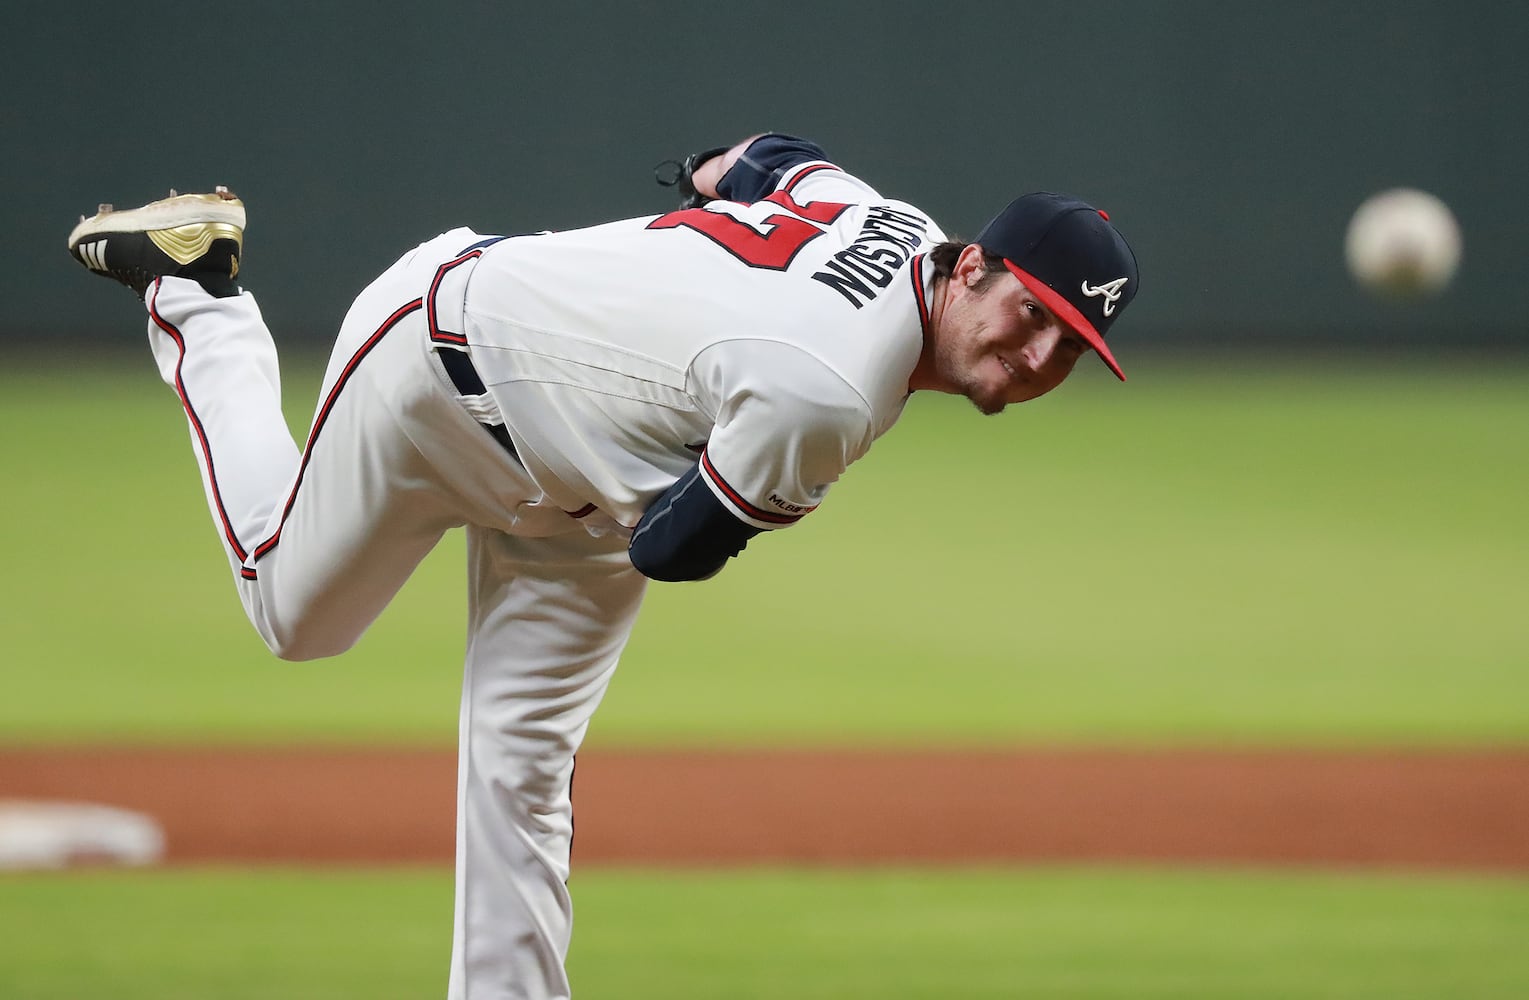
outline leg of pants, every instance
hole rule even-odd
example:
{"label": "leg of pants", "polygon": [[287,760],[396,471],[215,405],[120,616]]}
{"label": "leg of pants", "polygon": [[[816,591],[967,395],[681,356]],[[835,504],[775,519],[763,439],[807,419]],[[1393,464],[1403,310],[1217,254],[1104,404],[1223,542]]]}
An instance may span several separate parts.
{"label": "leg of pants", "polygon": [[335,655],[353,644],[448,528],[468,522],[505,526],[517,506],[541,495],[522,470],[461,407],[430,356],[418,299],[441,256],[450,257],[461,236],[447,236],[409,254],[363,292],[347,316],[334,348],[305,450],[299,453],[282,416],[275,349],[252,295],[214,299],[193,282],[169,277],[153,285],[148,296],[150,341],[162,375],[182,399],[209,504],[250,620],[272,651],[289,660]]}
{"label": "leg of pants", "polygon": [[564,965],[571,931],[571,905],[567,889],[572,833],[571,784],[576,751],[607,685],[636,617],[646,580],[631,567],[622,537],[593,538],[583,533],[532,539],[469,526],[470,629],[460,731],[456,913],[450,1000],[553,1000],[570,995]]}
{"label": "leg of pants", "polygon": [[456,915],[449,991],[454,1000],[566,997],[571,908],[566,888],[572,832],[571,791],[573,759],[635,619],[645,580],[632,569],[619,534],[595,539],[570,519],[567,533],[528,538],[511,531],[547,531],[546,510],[522,525],[516,512],[543,499],[524,471],[462,407],[430,354],[418,297],[440,263],[454,256],[464,237],[448,234],[405,257],[359,296],[339,333],[304,450],[298,451],[282,418],[275,348],[251,295],[215,300],[193,282],[165,278],[150,289],[150,339],[161,373],[182,399],[212,514],[249,619],[275,653],[293,660],[335,654],[354,642],[447,528],[469,524],[470,626],[460,728]]}

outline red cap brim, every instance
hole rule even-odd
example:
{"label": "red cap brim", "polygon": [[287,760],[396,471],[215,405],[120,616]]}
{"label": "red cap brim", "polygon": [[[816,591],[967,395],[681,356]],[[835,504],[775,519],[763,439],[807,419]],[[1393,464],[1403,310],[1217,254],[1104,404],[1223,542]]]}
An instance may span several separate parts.
{"label": "red cap brim", "polygon": [[1122,382],[1126,377],[1093,324],[1066,299],[1045,283],[1037,279],[1005,258],[1004,265],[1063,322],[1086,340],[1101,357],[1109,368]]}

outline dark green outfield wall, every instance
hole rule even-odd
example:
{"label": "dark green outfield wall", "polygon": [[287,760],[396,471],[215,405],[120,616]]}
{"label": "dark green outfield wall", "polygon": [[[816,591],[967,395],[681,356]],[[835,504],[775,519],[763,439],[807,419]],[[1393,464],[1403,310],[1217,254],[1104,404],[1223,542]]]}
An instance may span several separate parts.
{"label": "dark green outfield wall", "polygon": [[[969,235],[1012,194],[1039,188],[1073,191],[1106,206],[1137,248],[1144,279],[1139,303],[1116,334],[1123,362],[1166,345],[1351,341],[1529,343],[1529,284],[1522,275],[1529,162],[1529,6],[1515,3],[773,3],[380,3],[362,4],[8,4],[4,18],[4,311],[0,344],[69,332],[114,335],[137,326],[127,293],[75,271],[62,247],[70,223],[99,200],[127,203],[224,182],[250,205],[245,274],[283,345],[327,339],[356,289],[403,250],[440,230],[465,223],[487,232],[570,227],[668,207],[649,170],[660,158],[772,128],[808,134],[884,191],[923,204],[953,232]],[[1399,183],[1431,189],[1456,207],[1467,238],[1464,270],[1443,300],[1409,308],[1371,304],[1349,286],[1340,257],[1346,217],[1365,194]]]}

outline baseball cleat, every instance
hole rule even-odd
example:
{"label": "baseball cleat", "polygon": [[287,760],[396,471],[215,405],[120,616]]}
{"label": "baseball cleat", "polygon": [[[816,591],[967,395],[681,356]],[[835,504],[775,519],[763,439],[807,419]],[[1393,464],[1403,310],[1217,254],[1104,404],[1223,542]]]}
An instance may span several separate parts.
{"label": "baseball cleat", "polygon": [[160,276],[177,276],[197,280],[212,296],[225,297],[239,294],[237,279],[246,217],[244,206],[226,187],[218,186],[212,194],[178,194],[172,189],[169,197],[134,209],[118,211],[109,204],[101,204],[96,215],[82,219],[69,235],[67,247],[73,257],[93,272],[112,279],[132,289],[142,300],[149,285]]}

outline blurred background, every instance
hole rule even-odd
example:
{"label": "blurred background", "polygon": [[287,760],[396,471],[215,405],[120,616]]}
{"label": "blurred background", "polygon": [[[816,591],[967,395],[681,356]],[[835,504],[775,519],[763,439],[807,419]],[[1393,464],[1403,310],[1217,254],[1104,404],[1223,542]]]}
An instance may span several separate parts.
{"label": "blurred background", "polygon": [[[199,4],[82,5],[67,19],[24,5],[7,12],[6,105],[8,338],[111,336],[125,309],[106,282],[82,286],[61,249],[70,222],[102,201],[136,205],[164,193],[227,184],[249,203],[248,277],[282,342],[325,344],[357,289],[415,243],[459,224],[490,232],[572,227],[667,209],[671,195],[651,181],[657,161],[771,128],[808,135],[882,191],[922,205],[952,233],[971,235],[1012,196],[1035,189],[1073,192],[1108,209],[1139,252],[1144,290],[1119,347],[1138,359],[1187,345],[1305,347],[1353,344],[1523,346],[1529,291],[1512,270],[1523,247],[1525,134],[1511,124],[1529,88],[1529,70],[1519,58],[1529,21],[1513,3],[1253,3],[1231,13],[1211,3],[975,3],[945,10],[903,1],[865,5],[786,3],[759,9],[602,2],[559,15],[516,4],[459,2],[443,10],[384,2],[213,12]],[[1468,237],[1467,264],[1447,299],[1416,308],[1383,311],[1354,292],[1341,269],[1343,227],[1362,197],[1397,184],[1428,189],[1453,206]]]}
{"label": "blurred background", "polygon": [[[303,433],[330,340],[355,292],[408,248],[455,225],[492,233],[569,228],[671,208],[651,169],[659,161],[770,129],[813,137],[850,170],[968,237],[1016,193],[1063,190],[1107,208],[1141,261],[1142,293],[1110,339],[1129,383],[1086,361],[1062,392],[990,421],[952,399],[921,399],[815,515],[703,587],[656,587],[589,742],[597,753],[846,751],[1218,755],[1409,755],[1446,798],[1373,808],[1381,829],[1359,834],[1319,811],[1284,833],[1344,840],[1360,865],[1314,855],[1296,870],[1248,855],[1145,864],[1129,850],[1026,855],[1030,827],[978,864],[824,863],[783,852],[751,865],[590,865],[576,872],[575,990],[584,997],[1527,996],[1529,758],[1529,528],[1529,283],[1524,282],[1529,11],[1516,3],[779,3],[765,7],[599,2],[568,6],[379,3],[11,6],[2,16],[5,313],[0,314],[0,801],[37,795],[57,753],[282,753],[405,746],[448,762],[455,737],[464,589],[459,538],[446,541],[355,651],[319,665],[274,662],[242,619],[206,515],[179,408],[155,376],[131,294],[80,271],[63,246],[78,215],[226,183],[250,209],[243,270],[282,351],[289,419]],[[172,829],[167,867],[0,874],[0,997],[441,995],[452,914],[450,863],[291,865],[179,856]],[[1399,302],[1366,294],[1344,270],[1344,229],[1363,198],[1398,185],[1430,190],[1452,208],[1465,238],[1460,271],[1442,294]],[[1491,864],[1389,863],[1377,847],[1424,815],[1447,817],[1457,838],[1508,844]],[[1268,831],[1306,793],[1298,780],[1259,799]],[[1241,778],[1166,807],[1188,825]],[[992,808],[1036,801],[1032,787],[994,785]],[[839,829],[831,802],[798,825]],[[694,826],[720,805],[677,802]],[[807,787],[814,775],[779,767],[780,784]],[[946,833],[957,856],[967,822],[954,816]],[[1132,811],[1101,820],[1140,834]]]}

